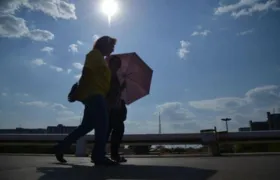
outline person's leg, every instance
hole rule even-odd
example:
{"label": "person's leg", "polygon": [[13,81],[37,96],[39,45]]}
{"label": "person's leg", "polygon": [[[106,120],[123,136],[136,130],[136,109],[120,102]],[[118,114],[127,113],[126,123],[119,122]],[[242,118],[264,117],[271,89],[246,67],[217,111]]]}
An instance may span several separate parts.
{"label": "person's leg", "polygon": [[114,118],[113,113],[111,110],[109,113],[109,124],[107,134],[107,141],[109,141],[113,128],[113,123],[112,125],[113,121],[113,116]]}
{"label": "person's leg", "polygon": [[[112,116],[110,112],[109,113],[109,124],[107,132],[107,136],[106,149],[107,152],[107,144],[110,140],[110,138],[112,131],[112,127],[111,120]],[[108,152],[105,153],[108,154]]]}
{"label": "person's leg", "polygon": [[120,144],[121,144],[124,132],[124,122],[119,120],[120,119],[116,119],[114,129],[113,127],[111,138],[111,157],[113,160],[120,161],[120,157],[119,152]]}
{"label": "person's leg", "polygon": [[94,115],[93,117],[94,121],[95,133],[95,143],[94,148],[92,152],[92,161],[97,165],[112,165],[113,161],[108,160],[105,155],[106,155],[106,144],[108,140],[107,136],[108,134],[109,120],[106,102],[105,103],[105,98],[101,96],[95,96],[95,100],[92,106],[92,111]]}
{"label": "person's leg", "polygon": [[85,104],[83,119],[81,124],[72,132],[61,142],[56,146],[56,157],[58,161],[62,162],[66,162],[67,161],[63,158],[63,154],[65,150],[66,150],[75,142],[81,137],[85,135],[89,132],[94,128],[93,120],[91,118],[90,106],[87,104]]}

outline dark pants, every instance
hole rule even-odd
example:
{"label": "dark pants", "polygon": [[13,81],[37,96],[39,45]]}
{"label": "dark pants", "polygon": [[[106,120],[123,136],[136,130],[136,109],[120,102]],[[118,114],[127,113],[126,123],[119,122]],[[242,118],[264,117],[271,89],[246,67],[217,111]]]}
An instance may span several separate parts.
{"label": "dark pants", "polygon": [[81,124],[72,132],[60,143],[58,147],[62,150],[62,152],[69,148],[75,142],[81,137],[85,135],[94,129],[95,129],[95,143],[94,148],[92,151],[92,159],[96,162],[101,162],[104,160],[106,152],[107,133],[108,131],[109,121],[107,107],[106,102],[104,97],[100,95],[96,95],[89,98],[85,101],[83,102],[85,106],[83,119]]}
{"label": "dark pants", "polygon": [[121,144],[125,129],[124,122],[125,119],[124,119],[122,114],[120,114],[120,110],[111,110],[109,117],[109,130],[107,136],[109,140],[110,134],[111,136],[110,146],[111,152],[111,157],[115,157],[115,158],[119,156],[119,152],[120,144]]}

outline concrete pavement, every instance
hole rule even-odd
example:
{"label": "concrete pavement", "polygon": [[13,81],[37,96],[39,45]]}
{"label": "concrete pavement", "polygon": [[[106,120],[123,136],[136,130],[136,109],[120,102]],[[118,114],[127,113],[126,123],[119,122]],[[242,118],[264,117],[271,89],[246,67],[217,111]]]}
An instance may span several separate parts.
{"label": "concrete pavement", "polygon": [[55,161],[54,157],[50,156],[24,156],[0,155],[0,179],[3,180],[59,180],[77,180],[81,179],[85,180],[89,179],[94,180],[164,180],[246,180],[276,180],[280,179],[280,168],[279,164],[280,160],[280,156],[247,156],[225,157],[200,157],[152,158],[129,158],[127,163],[116,167],[102,168],[93,167],[88,158],[67,157],[69,163],[65,165],[61,165]]}

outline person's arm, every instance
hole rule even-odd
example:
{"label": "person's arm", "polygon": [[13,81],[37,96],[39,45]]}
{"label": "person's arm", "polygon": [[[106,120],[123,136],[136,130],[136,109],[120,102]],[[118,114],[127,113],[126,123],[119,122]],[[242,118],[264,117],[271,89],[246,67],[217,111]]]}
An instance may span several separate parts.
{"label": "person's arm", "polygon": [[75,96],[76,91],[78,86],[78,83],[74,83],[76,84],[73,84],[71,89],[69,93],[68,94],[68,101],[71,102],[71,103],[76,101]]}
{"label": "person's arm", "polygon": [[92,74],[92,71],[89,67],[85,67],[84,65],[82,72],[79,82],[79,88],[84,89],[86,89],[88,86],[88,82],[90,82]]}
{"label": "person's arm", "polygon": [[124,100],[121,100],[123,110],[122,114],[123,112],[123,120],[125,121],[127,117],[127,108]]}
{"label": "person's arm", "polygon": [[126,81],[124,81],[121,86],[121,93],[126,87]]}
{"label": "person's arm", "polygon": [[108,102],[111,104],[116,102],[118,93],[118,90],[115,84],[114,79],[113,77],[111,80],[110,89],[107,96]]}
{"label": "person's arm", "polygon": [[[92,80],[92,76],[94,76],[94,73],[98,73],[98,69],[96,61],[101,61],[102,59],[103,58],[98,56],[97,55],[93,53],[95,52],[90,52],[90,53],[86,55],[86,58],[83,69],[82,70],[80,79],[78,83],[78,87],[76,92],[75,95],[76,97],[80,95],[80,94],[84,94],[84,92],[88,90],[89,86],[89,84]],[[101,59],[97,59],[100,58],[101,58]]]}

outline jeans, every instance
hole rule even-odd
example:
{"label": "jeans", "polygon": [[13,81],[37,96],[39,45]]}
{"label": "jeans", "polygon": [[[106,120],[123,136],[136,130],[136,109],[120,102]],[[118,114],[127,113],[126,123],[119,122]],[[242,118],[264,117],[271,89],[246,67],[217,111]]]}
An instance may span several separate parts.
{"label": "jeans", "polygon": [[110,134],[111,136],[110,146],[111,152],[111,157],[115,157],[116,159],[119,155],[119,151],[120,145],[121,144],[125,129],[123,115],[119,112],[117,112],[121,110],[111,110],[109,117],[109,127],[107,136],[109,140]]}
{"label": "jeans", "polygon": [[95,129],[95,144],[93,149],[91,158],[96,162],[101,162],[105,159],[106,149],[107,135],[109,123],[108,113],[107,109],[107,105],[104,97],[100,95],[94,95],[85,100],[83,103],[85,105],[83,119],[80,125],[72,132],[58,145],[60,149],[62,152],[69,148],[75,142],[81,137],[86,135],[88,133],[94,129]]}

